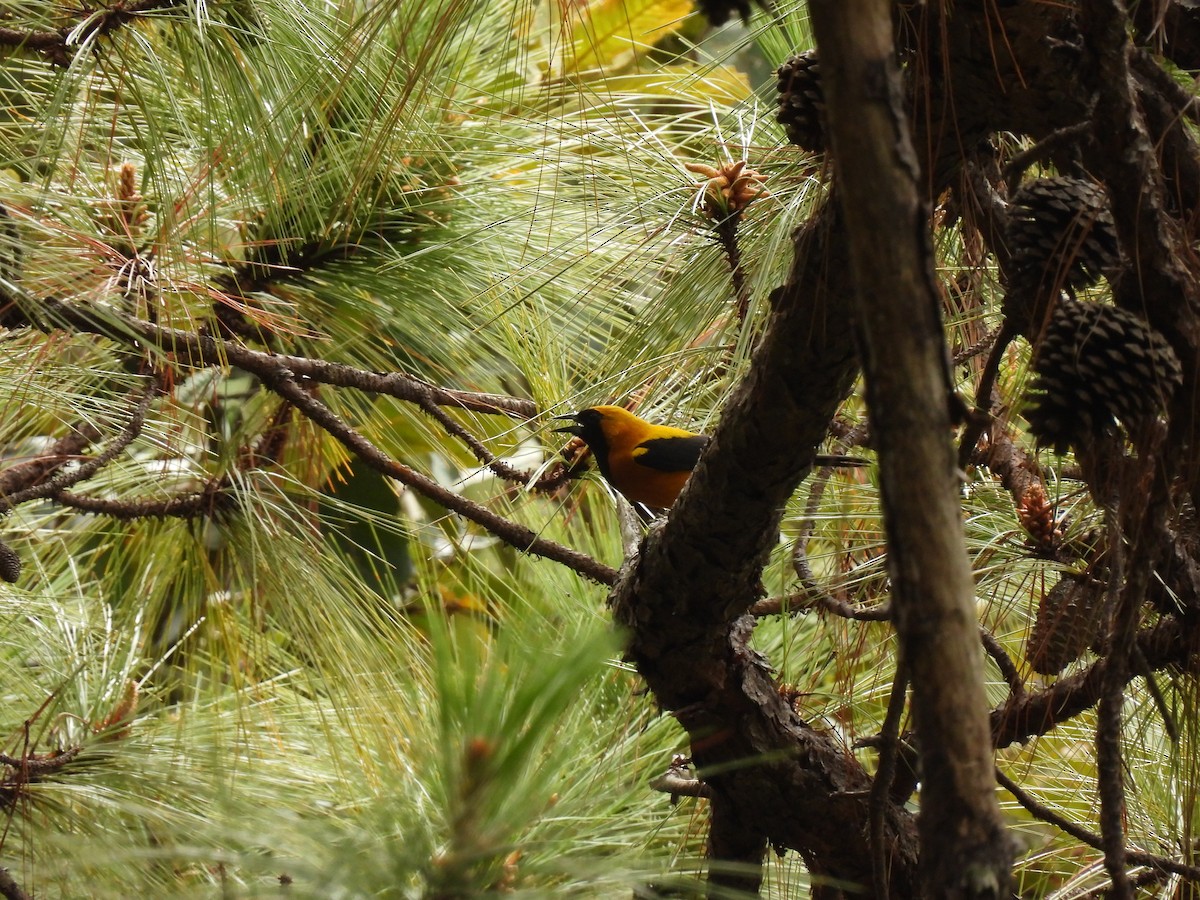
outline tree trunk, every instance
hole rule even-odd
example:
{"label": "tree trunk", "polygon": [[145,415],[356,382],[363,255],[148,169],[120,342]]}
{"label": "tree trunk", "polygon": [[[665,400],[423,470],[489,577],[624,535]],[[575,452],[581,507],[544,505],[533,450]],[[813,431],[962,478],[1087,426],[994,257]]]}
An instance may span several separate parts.
{"label": "tree trunk", "polygon": [[829,113],[837,182],[845,217],[868,405],[879,458],[895,621],[902,659],[910,674],[922,772],[920,826],[923,891],[930,897],[1007,897],[1012,850],[1004,831],[995,794],[992,751],[972,580],[963,538],[954,449],[950,440],[952,395],[929,232],[929,212],[917,189],[920,169],[912,146],[896,62],[889,2],[882,0],[823,0],[811,4]]}

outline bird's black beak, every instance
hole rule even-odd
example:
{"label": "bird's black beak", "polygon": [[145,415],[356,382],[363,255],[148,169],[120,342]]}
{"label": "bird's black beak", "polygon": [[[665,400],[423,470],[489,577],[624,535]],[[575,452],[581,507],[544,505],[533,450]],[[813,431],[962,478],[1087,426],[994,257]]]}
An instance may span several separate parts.
{"label": "bird's black beak", "polygon": [[552,429],[553,433],[568,433],[577,436],[581,436],[582,431],[582,427],[578,422],[576,413],[554,416],[554,420],[569,420],[573,423],[563,427]]}

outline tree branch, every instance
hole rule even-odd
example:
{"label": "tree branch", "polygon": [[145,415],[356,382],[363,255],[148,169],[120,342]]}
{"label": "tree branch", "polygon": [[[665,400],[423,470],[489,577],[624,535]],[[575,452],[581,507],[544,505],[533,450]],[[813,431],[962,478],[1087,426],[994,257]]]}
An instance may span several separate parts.
{"label": "tree branch", "polygon": [[56,441],[46,453],[36,458],[15,464],[0,472],[0,498],[4,498],[40,482],[61,467],[77,460],[79,454],[89,445],[101,437],[102,432],[91,423],[78,423],[71,428],[70,434]]}
{"label": "tree branch", "polygon": [[878,736],[878,765],[870,791],[870,828],[872,859],[872,881],[876,898],[880,900],[888,900],[890,892],[887,874],[889,866],[889,848],[885,840],[884,822],[887,805],[893,802],[891,791],[896,772],[899,731],[905,709],[908,684],[907,672],[902,662],[895,673],[886,714]]}
{"label": "tree branch", "polygon": [[[1048,733],[1060,723],[1071,719],[1096,705],[1100,699],[1102,682],[1111,663],[1107,658],[1101,658],[1084,670],[1065,678],[1061,678],[1045,690],[1020,696],[1012,696],[990,713],[993,745],[998,749]],[[1200,653],[1200,635],[1173,616],[1167,616],[1155,625],[1140,631],[1136,637],[1137,646],[1151,667],[1156,670],[1175,664],[1183,665]],[[1127,681],[1137,675],[1126,671]]]}
{"label": "tree branch", "polygon": [[[1130,61],[1133,51],[1125,5],[1117,0],[1082,0],[1079,20],[1086,39],[1089,82],[1096,92],[1092,164],[1106,184],[1123,255],[1129,264],[1113,286],[1114,302],[1143,315],[1167,337],[1180,360],[1184,377],[1182,389],[1176,391],[1170,408],[1172,446],[1193,445],[1200,428],[1200,413],[1193,401],[1198,389],[1196,374],[1200,369],[1200,292],[1191,239],[1166,209],[1163,172],[1137,101]],[[1200,459],[1192,455],[1188,474],[1193,502],[1200,500]]]}
{"label": "tree branch", "polygon": [[[517,484],[526,485],[531,481],[532,473],[522,471],[500,460],[477,438],[445,412],[440,406],[427,399],[423,398],[416,401],[421,409],[437,421],[449,435],[458,438],[487,469],[502,479]],[[558,463],[532,485],[531,489],[539,491],[552,491],[563,485],[569,480],[571,472],[567,466]]]}
{"label": "tree branch", "polygon": [[[529,419],[538,415],[537,406],[532,401],[504,395],[464,391],[440,387],[406,373],[375,373],[343,364],[305,357],[255,351],[233,341],[156,325],[112,309],[99,309],[67,303],[54,297],[36,298],[25,296],[23,300],[24,322],[45,331],[64,328],[105,337],[124,345],[143,344],[180,357],[185,363],[195,366],[235,366],[257,374],[282,366],[298,377],[321,383],[389,396],[424,406],[449,406],[486,414],[497,414],[519,419]],[[12,321],[8,327],[16,327],[20,322]]]}
{"label": "tree branch", "polygon": [[1019,698],[1025,694],[1025,685],[1016,666],[1002,645],[991,632],[981,625],[979,629],[980,637],[984,650],[995,663],[1010,690],[1010,696]]}
{"label": "tree branch", "polygon": [[23,890],[13,878],[7,867],[0,867],[0,894],[7,900],[31,900],[30,896],[23,891]]}
{"label": "tree branch", "polygon": [[215,515],[219,510],[233,508],[234,496],[226,492],[228,485],[223,477],[211,481],[200,491],[174,496],[161,500],[103,498],[79,494],[63,490],[53,494],[52,499],[59,504],[89,514],[103,515],[122,520],[131,520],[147,518],[178,518],[187,519]]}
{"label": "tree branch", "polygon": [[1112,884],[1111,896],[1116,900],[1133,900],[1133,888],[1126,870],[1124,768],[1121,734],[1124,688],[1129,676],[1129,650],[1133,640],[1142,599],[1140,591],[1135,597],[1125,584],[1124,541],[1116,510],[1107,508],[1110,575],[1106,593],[1106,605],[1111,621],[1106,658],[1109,664],[1101,681],[1095,733],[1096,759],[1096,779],[1100,804],[1100,823],[1105,866]]}
{"label": "tree branch", "polygon": [[[763,833],[772,846],[798,849],[816,876],[870,884],[872,863],[867,838],[869,776],[832,736],[817,732],[798,719],[746,643],[752,619],[738,620],[758,596],[762,569],[775,543],[785,504],[808,469],[808,459],[825,436],[837,405],[849,390],[857,370],[849,322],[836,306],[849,290],[843,228],[835,208],[827,204],[797,235],[793,268],[787,283],[772,294],[772,314],[747,374],[727,404],[710,444],[666,520],[652,526],[636,559],[632,559],[613,592],[614,615],[629,631],[628,653],[663,708],[673,712],[690,736],[692,757],[735,827]],[[910,894],[915,876],[915,831],[912,816],[894,803],[885,810],[884,832],[895,862],[889,874],[895,895]]]}
{"label": "tree branch", "polygon": [[268,387],[293,405],[296,409],[337,440],[370,467],[411,488],[421,495],[479,525],[494,535],[522,552],[559,562],[586,578],[602,584],[614,584],[617,574],[615,570],[578,551],[541,537],[526,527],[507,519],[437,483],[432,479],[393,459],[340,419],[331,409],[300,385],[295,376],[281,363],[270,370],[258,373]]}
{"label": "tree branch", "polygon": [[935,897],[980,898],[1007,895],[1013,852],[995,796],[983,674],[974,603],[974,585],[966,553],[953,448],[949,439],[954,402],[929,225],[928,205],[917,185],[924,183],[907,121],[888,0],[812,0],[809,7],[821,57],[822,77],[855,288],[850,304],[858,330],[868,405],[877,452],[892,590],[892,610],[901,660],[912,686],[911,710],[919,742],[921,765],[921,814],[919,818],[923,891]]}
{"label": "tree branch", "polygon": [[[122,343],[144,343],[180,357],[190,365],[237,366],[258,376],[265,384],[351,450],[371,467],[416,490],[420,494],[478,524],[518,550],[560,562],[585,577],[602,584],[613,584],[617,571],[577,551],[538,536],[535,532],[495,513],[393,459],[343,422],[332,410],[299,385],[297,378],[381,393],[415,402],[427,409],[443,403],[481,411],[514,415],[518,409],[536,414],[536,407],[529,401],[438,388],[411,376],[373,373],[320,360],[257,352],[230,341],[158,326],[109,309],[103,311],[71,305],[52,297],[37,301],[24,298],[36,311],[29,322],[42,330],[66,328],[107,337]],[[9,506],[37,496],[48,496],[90,476],[99,467],[94,461],[67,476],[8,497]]]}
{"label": "tree branch", "polygon": [[684,757],[677,755],[665,773],[650,780],[649,784],[652,789],[670,794],[673,802],[680,796],[689,796],[699,798],[711,798],[711,791],[707,785],[688,771],[689,761]]}
{"label": "tree branch", "polygon": [[[0,47],[25,48],[38,51],[48,57],[55,65],[67,66],[78,46],[85,43],[94,34],[107,35],[137,17],[150,12],[184,5],[185,0],[119,0],[97,14],[84,7],[75,11],[76,15],[87,23],[80,33],[76,33],[77,25],[67,25],[53,31],[35,31],[7,28],[0,28]],[[73,33],[76,40],[71,40]]]}
{"label": "tree branch", "polygon": [[154,399],[160,393],[160,385],[154,379],[141,391],[142,395],[131,413],[130,420],[105,450],[98,455],[81,463],[76,468],[61,472],[46,481],[34,484],[0,497],[0,514],[30,500],[52,496],[70,486],[91,478],[101,469],[110,463],[135,440],[142,430],[145,415]]}
{"label": "tree branch", "polygon": [[[1029,812],[1036,818],[1053,825],[1065,833],[1095,849],[1102,851],[1104,842],[1102,837],[1070,820],[1038,801],[997,767],[995,774],[997,782],[1006,790]],[[1132,863],[1149,867],[1156,870],[1178,874],[1192,881],[1200,881],[1200,868],[1163,857],[1137,850],[1127,849],[1126,858]]]}

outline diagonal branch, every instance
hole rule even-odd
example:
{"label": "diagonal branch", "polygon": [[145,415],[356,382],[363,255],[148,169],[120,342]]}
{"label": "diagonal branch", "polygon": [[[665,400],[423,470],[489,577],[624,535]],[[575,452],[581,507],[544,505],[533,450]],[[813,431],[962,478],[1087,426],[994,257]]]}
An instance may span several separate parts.
{"label": "diagonal branch", "polygon": [[[443,388],[406,373],[376,373],[343,364],[312,358],[255,351],[232,341],[154,324],[111,309],[100,309],[67,303],[54,297],[36,298],[25,296],[25,323],[46,331],[63,328],[105,337],[125,345],[143,344],[177,356],[192,366],[236,366],[259,375],[281,365],[298,377],[321,383],[385,395],[422,405],[449,406],[486,414],[497,414],[519,419],[534,418],[539,412],[533,401],[511,396]],[[11,328],[19,324],[15,320],[7,323]]]}
{"label": "diagonal branch", "polygon": [[[1101,697],[1103,683],[1111,663],[1108,658],[1101,658],[1085,669],[1069,677],[1061,678],[1045,690],[1019,696],[1013,695],[991,712],[993,746],[999,749],[1050,732],[1058,725],[1095,706]],[[1141,630],[1136,637],[1136,647],[1152,669],[1160,669],[1176,664],[1184,664],[1200,654],[1200,636],[1178,619],[1168,616],[1153,626]],[[1127,683],[1137,675],[1129,669],[1125,674]]]}
{"label": "diagonal branch", "polygon": [[294,374],[280,363],[270,370],[258,373],[268,387],[337,440],[371,468],[411,488],[421,495],[479,525],[520,551],[562,563],[586,578],[602,584],[612,584],[616,579],[616,571],[585,554],[544,538],[522,525],[507,519],[437,483],[432,479],[393,459],[345,422],[325,404],[301,385]]}
{"label": "diagonal branch", "polygon": [[[1065,833],[1095,849],[1103,851],[1103,837],[1066,818],[1037,800],[997,767],[995,774],[997,782],[1006,790],[1028,811],[1037,818],[1055,826]],[[1164,857],[1128,848],[1125,855],[1128,861],[1136,865],[1146,866],[1156,870],[1174,873],[1193,881],[1200,881],[1200,867],[1189,865]]]}
{"label": "diagonal branch", "polygon": [[[851,326],[837,306],[851,289],[844,253],[845,235],[836,205],[828,202],[796,235],[793,268],[787,283],[772,293],[772,314],[747,374],[727,404],[710,444],[664,524],[655,524],[613,591],[614,617],[629,629],[628,653],[662,707],[673,712],[690,736],[692,757],[720,809],[720,828],[713,827],[709,850],[713,859],[746,863],[756,845],[798,849],[815,876],[870,885],[872,869],[867,830],[870,777],[831,735],[816,731],[798,719],[747,645],[753,619],[744,616],[759,594],[762,568],[777,540],[782,514],[857,372]],[[910,815],[894,803],[883,810],[882,834],[891,855],[890,886],[896,896],[911,894],[915,880],[915,825]],[[757,889],[753,869],[714,866],[709,875],[712,888]]]}
{"label": "diagonal branch", "polygon": [[[536,414],[535,404],[515,398],[447,390],[407,375],[373,373],[347,366],[303,357],[277,355],[251,350],[230,341],[156,325],[113,310],[100,310],[69,304],[55,298],[27,299],[36,313],[28,322],[43,330],[66,328],[107,337],[125,344],[144,343],[174,354],[191,365],[236,366],[252,373],[373,468],[411,488],[427,498],[481,526],[518,550],[560,562],[587,578],[602,584],[613,584],[617,571],[582,553],[539,536],[535,532],[497,514],[395,460],[341,420],[330,408],[301,386],[298,379],[383,393],[415,402],[426,409],[443,404],[508,415]],[[78,469],[66,477],[27,490],[19,502],[37,496],[48,496],[95,473],[90,469],[81,477]]]}
{"label": "diagonal branch", "polygon": [[[522,485],[529,484],[531,480],[531,473],[520,470],[498,458],[477,438],[455,420],[440,406],[424,399],[418,399],[417,403],[425,413],[436,420],[448,434],[459,439],[486,468],[494,474],[507,481]],[[548,473],[538,478],[531,486],[533,490],[544,491],[552,491],[565,484],[570,476],[571,470],[560,462],[553,467]]]}
{"label": "diagonal branch", "polygon": [[5,497],[39,483],[58,469],[75,461],[85,448],[102,436],[100,430],[90,423],[80,423],[73,426],[69,434],[57,440],[47,452],[35,458],[16,463],[0,473],[0,497]]}

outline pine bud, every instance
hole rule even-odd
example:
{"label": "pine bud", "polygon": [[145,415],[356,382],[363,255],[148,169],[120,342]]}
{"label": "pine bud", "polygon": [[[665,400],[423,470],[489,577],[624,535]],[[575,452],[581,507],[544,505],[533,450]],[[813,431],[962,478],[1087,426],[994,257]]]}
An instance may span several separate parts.
{"label": "pine bud", "polygon": [[1017,511],[1019,520],[1034,547],[1044,552],[1051,552],[1058,545],[1062,535],[1055,522],[1054,509],[1047,496],[1044,487],[1039,483],[1035,482],[1026,489],[1019,502]]}

